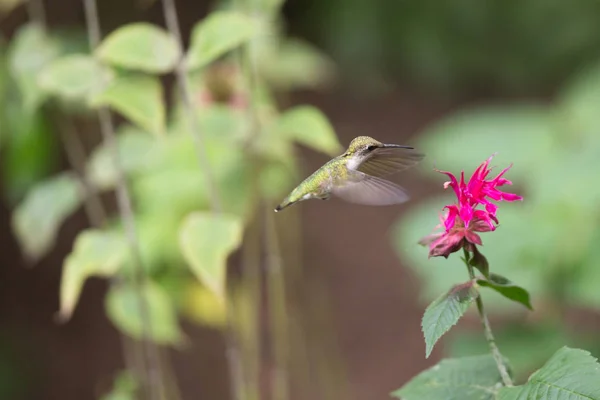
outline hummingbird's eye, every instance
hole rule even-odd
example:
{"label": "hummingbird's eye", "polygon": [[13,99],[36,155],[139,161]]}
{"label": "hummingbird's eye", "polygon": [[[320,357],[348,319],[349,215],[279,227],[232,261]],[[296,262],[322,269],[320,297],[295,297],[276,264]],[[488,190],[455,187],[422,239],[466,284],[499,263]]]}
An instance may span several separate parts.
{"label": "hummingbird's eye", "polygon": [[378,146],[371,145],[370,144],[367,148],[368,151],[372,151],[376,149],[377,147]]}

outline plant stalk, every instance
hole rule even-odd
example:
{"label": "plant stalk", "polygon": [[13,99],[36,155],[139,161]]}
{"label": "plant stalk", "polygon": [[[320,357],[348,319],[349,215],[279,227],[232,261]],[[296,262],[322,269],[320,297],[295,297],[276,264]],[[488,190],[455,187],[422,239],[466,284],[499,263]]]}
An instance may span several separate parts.
{"label": "plant stalk", "polygon": [[208,156],[200,130],[196,113],[194,111],[193,98],[184,60],[184,47],[175,4],[173,0],[162,0],[167,28],[176,41],[179,53],[181,57],[176,66],[175,73],[180,87],[184,110],[193,139],[200,167],[205,176],[207,186],[211,201],[211,207],[214,212],[221,213],[222,209],[220,198],[216,183],[208,160]]}
{"label": "plant stalk", "polygon": [[[481,296],[481,294],[479,294],[476,299],[476,303],[480,320],[484,329],[484,335],[496,364],[504,385],[508,387],[513,386],[513,383],[507,370],[507,368],[503,358],[496,344],[490,324],[486,314]],[[470,279],[474,281],[475,277],[474,269],[470,262],[470,253],[463,247],[465,261],[469,274]]]}
{"label": "plant stalk", "polygon": [[[118,209],[124,226],[133,262],[132,284],[138,296],[139,308],[146,353],[147,368],[146,395],[149,400],[160,400],[164,398],[165,388],[159,353],[156,344],[152,340],[150,313],[143,289],[147,281],[146,272],[142,261],[131,199],[117,145],[114,125],[109,110],[103,107],[98,110],[98,114],[102,136],[109,148],[117,174],[117,185],[116,192]],[[101,33],[96,0],[84,0],[84,8],[90,46],[92,51],[101,43]]]}

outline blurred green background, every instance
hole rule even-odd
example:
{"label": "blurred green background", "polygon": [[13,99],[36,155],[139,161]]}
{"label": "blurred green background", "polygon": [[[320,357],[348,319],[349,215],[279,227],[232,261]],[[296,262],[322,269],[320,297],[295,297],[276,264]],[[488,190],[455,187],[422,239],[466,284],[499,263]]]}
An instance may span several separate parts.
{"label": "blurred green background", "polygon": [[[318,376],[333,356],[343,365],[350,399],[381,399],[443,356],[485,353],[478,320],[471,314],[437,346],[433,357],[426,361],[419,320],[427,304],[452,285],[468,278],[457,256],[429,260],[416,241],[433,230],[443,205],[453,200],[442,188],[445,176],[433,172],[433,167],[468,174],[494,152],[498,171],[511,163],[512,192],[525,196],[524,203],[500,204],[498,231],[482,235],[490,268],[528,289],[532,293],[533,313],[492,293],[484,293],[499,347],[511,361],[518,376],[525,377],[564,344],[587,349],[600,357],[600,272],[599,264],[600,212],[600,3],[596,0],[458,0],[449,2],[374,0],[288,0],[282,8],[285,33],[322,52],[301,51],[289,46],[285,66],[275,66],[273,59],[262,67],[276,89],[282,109],[298,104],[314,104],[329,117],[343,147],[356,135],[369,135],[384,142],[410,144],[427,153],[423,164],[397,179],[412,193],[412,202],[397,207],[369,208],[338,202],[307,202],[296,207],[298,215],[279,221],[282,241],[295,235],[301,250],[289,256],[303,273],[288,283],[301,299],[298,314],[314,315],[295,322],[312,354],[299,365],[292,399],[332,398]],[[123,367],[118,335],[103,309],[108,284],[97,278],[87,283],[72,319],[64,325],[55,323],[62,264],[78,231],[89,225],[82,209],[75,212],[61,228],[49,253],[30,269],[11,227],[11,213],[35,184],[69,168],[59,134],[66,129],[51,107],[36,107],[41,100],[14,74],[12,46],[29,17],[23,4],[0,16],[0,399],[94,399],[107,392],[117,371]],[[189,293],[161,267],[177,259],[174,234],[167,234],[202,194],[201,182],[179,179],[197,165],[186,140],[172,143],[179,153],[162,155],[133,182],[148,258],[156,257],[162,284],[177,294]],[[221,334],[222,316],[205,292],[190,290],[188,318],[183,327],[193,346],[169,351],[182,399],[230,397]],[[53,55],[86,51],[83,10],[79,0],[45,1],[50,30],[56,33],[56,48],[45,42],[33,47],[35,63]],[[165,26],[160,2],[103,0],[99,2],[103,30],[107,33],[126,23],[144,20]],[[262,184],[279,196],[329,157],[301,146],[293,173],[281,177],[277,168]],[[97,124],[71,103],[69,124],[90,152],[100,141]],[[236,182],[230,208],[244,215],[248,213],[247,171],[237,168],[235,153],[225,179]],[[213,4],[207,1],[177,1],[185,38]],[[216,139],[234,132],[243,123],[222,109],[204,119]],[[124,158],[133,160],[146,143],[130,129],[133,145]],[[314,326],[324,326],[321,317],[329,323],[328,337],[310,332]],[[331,312],[324,317],[314,311],[326,300]],[[226,158],[227,148],[216,146],[214,158]],[[318,349],[334,347],[336,356],[320,354]],[[113,197],[103,193],[103,201],[114,209]],[[275,140],[258,145],[278,148]],[[96,178],[110,184],[111,175]],[[107,173],[99,160],[97,170]]]}

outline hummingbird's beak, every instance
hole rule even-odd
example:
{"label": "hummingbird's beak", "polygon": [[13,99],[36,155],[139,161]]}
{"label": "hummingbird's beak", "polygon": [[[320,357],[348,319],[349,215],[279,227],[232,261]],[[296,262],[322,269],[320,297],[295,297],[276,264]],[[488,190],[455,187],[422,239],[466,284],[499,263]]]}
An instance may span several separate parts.
{"label": "hummingbird's beak", "polygon": [[413,147],[409,146],[393,144],[383,144],[382,148],[393,148],[410,149],[414,149]]}

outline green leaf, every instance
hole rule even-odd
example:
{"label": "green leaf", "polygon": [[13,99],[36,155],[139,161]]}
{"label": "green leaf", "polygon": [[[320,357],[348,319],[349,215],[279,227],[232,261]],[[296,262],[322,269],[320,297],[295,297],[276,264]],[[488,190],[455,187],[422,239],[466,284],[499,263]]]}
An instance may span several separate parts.
{"label": "green leaf", "polygon": [[140,127],[156,135],[163,135],[165,131],[165,108],[163,96],[163,89],[158,79],[153,77],[134,75],[118,77],[113,83],[106,87],[104,91],[94,98],[93,103],[96,105],[104,105],[109,106]]}
{"label": "green leaf", "polygon": [[[566,334],[564,325],[555,322],[543,321],[534,321],[530,324],[519,321],[507,325],[494,327],[494,334],[496,341],[501,347],[501,353],[511,362],[511,369],[514,373],[516,380],[525,379],[541,365],[551,357],[553,353],[565,345],[574,343]],[[489,353],[489,345],[479,329],[467,331],[459,330],[450,333],[445,341],[445,351],[452,357],[461,357]],[[488,304],[488,295],[483,303]]]}
{"label": "green leaf", "polygon": [[332,156],[339,154],[343,150],[333,128],[325,115],[317,108],[310,106],[298,106],[286,111],[280,116],[278,130],[283,134],[293,139],[302,144]]}
{"label": "green leaf", "polygon": [[99,400],[135,400],[137,396],[136,395],[138,388],[138,384],[132,371],[125,370],[120,372],[115,378],[112,390],[108,393],[102,396]]}
{"label": "green leaf", "polygon": [[112,76],[111,71],[103,67],[94,59],[88,55],[78,54],[63,57],[56,60],[51,63],[42,71],[38,81],[41,88],[50,94],[71,100],[83,99],[87,99],[101,91],[105,84],[111,80]]}
{"label": "green leaf", "polygon": [[564,347],[555,353],[549,361],[540,369],[531,375],[527,383],[520,386],[501,389],[498,394],[498,400],[554,399],[559,400],[600,400],[600,366],[595,358],[591,356],[589,352],[577,349]]}
{"label": "green leaf", "polygon": [[227,11],[218,11],[212,13],[205,19],[196,25],[193,30],[191,39],[191,43],[186,62],[187,68],[191,70],[203,67],[209,64],[228,52],[243,44],[257,35],[260,31],[260,27],[257,21],[240,13]]}
{"label": "green leaf", "polygon": [[47,36],[44,30],[39,26],[33,23],[25,26],[19,29],[12,41],[8,53],[8,59],[10,71],[21,93],[24,105],[28,112],[32,112],[44,101],[44,93],[39,87],[37,81],[39,75],[43,68],[59,55],[59,48],[56,42]]}
{"label": "green leaf", "polygon": [[497,367],[491,354],[453,359],[445,359],[433,367],[420,373],[400,389],[392,393],[392,397],[404,400],[495,400],[495,395],[502,383]]}
{"label": "green leaf", "polygon": [[189,215],[184,221],[180,230],[180,247],[189,265],[200,281],[216,294],[223,298],[225,290],[225,285],[227,258],[241,243],[243,228],[241,220],[237,217],[230,215],[196,212]]}
{"label": "green leaf", "polygon": [[106,37],[97,50],[97,55],[102,61],[120,68],[137,70],[149,73],[166,73],[173,70],[179,58],[178,44],[174,38],[166,31],[156,26],[146,23],[133,23],[118,29]]}
{"label": "green leaf", "polygon": [[333,80],[334,70],[333,62],[315,47],[304,41],[296,39],[288,39],[258,60],[261,69],[267,80],[281,90],[289,90],[297,88],[316,88],[328,84]]}
{"label": "green leaf", "polygon": [[422,330],[424,334],[426,345],[426,357],[429,357],[434,346],[441,336],[454,326],[466,311],[471,303],[477,298],[478,294],[473,281],[454,286],[449,292],[444,294],[434,301],[426,310],[423,316],[422,323]]}
{"label": "green leaf", "polygon": [[51,123],[39,109],[33,113],[27,112],[19,102],[9,102],[4,103],[4,114],[0,118],[7,116],[4,120],[0,121],[6,141],[3,147],[3,152],[0,157],[4,194],[13,205],[36,183],[48,176],[59,165],[59,144]]}
{"label": "green leaf", "polygon": [[28,192],[25,198],[14,211],[12,219],[13,230],[26,256],[33,261],[39,260],[54,245],[59,229],[64,220],[79,207],[83,199],[83,193],[79,182],[75,176],[69,173],[63,173],[36,185]]}
{"label": "green leaf", "polygon": [[530,301],[530,295],[525,289],[514,284],[505,277],[492,273],[488,279],[478,279],[477,282],[480,286],[492,288],[493,289],[507,298],[514,301],[522,304],[531,310],[533,310]]}
{"label": "green leaf", "polygon": [[477,246],[473,246],[473,255],[471,259],[470,257],[469,264],[476,268],[481,272],[484,277],[489,277],[489,264],[486,257],[479,251]]}
{"label": "green leaf", "polygon": [[[122,169],[127,175],[142,171],[149,161],[149,155],[155,143],[152,137],[145,132],[131,125],[126,124],[120,127],[116,135],[117,146]],[[102,190],[106,190],[114,188],[117,182],[117,171],[113,162],[111,151],[105,142],[95,149],[91,155],[86,168],[86,174],[89,181],[93,186]]]}
{"label": "green leaf", "polygon": [[61,279],[59,316],[61,320],[69,320],[80,296],[81,291],[87,278],[94,276],[105,277],[113,276],[126,261],[128,248],[125,238],[119,233],[94,230],[88,230],[81,232],[77,237],[72,252],[68,255],[63,264],[63,274]]}
{"label": "green leaf", "polygon": [[[106,308],[108,316],[118,329],[124,333],[136,339],[147,338],[149,333],[151,339],[158,344],[178,344],[182,342],[183,337],[179,327],[176,313],[170,298],[160,286],[149,281],[140,290],[128,284],[117,286],[113,285],[106,296]],[[144,332],[146,325],[143,317],[146,313],[149,321],[148,332]],[[147,307],[142,308],[142,299]]]}

